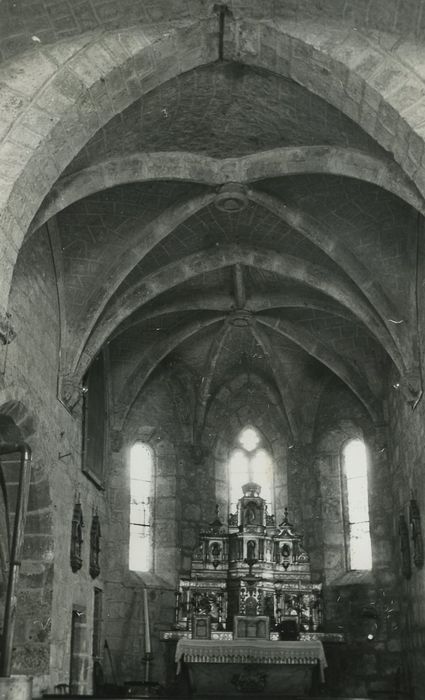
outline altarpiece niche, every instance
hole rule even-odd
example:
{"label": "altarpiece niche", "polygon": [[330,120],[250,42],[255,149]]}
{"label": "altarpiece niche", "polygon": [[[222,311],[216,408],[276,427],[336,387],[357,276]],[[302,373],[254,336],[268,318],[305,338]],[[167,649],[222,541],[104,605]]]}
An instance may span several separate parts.
{"label": "altarpiece niche", "polygon": [[261,485],[251,481],[242,486],[243,495],[238,501],[237,512],[230,515],[226,526],[222,521],[216,508],[216,516],[207,529],[200,533],[199,543],[194,552],[190,578],[181,580],[176,602],[175,628],[191,632],[194,619],[199,630],[199,616],[207,616],[210,621],[211,632],[221,632],[228,638],[252,637],[268,639],[271,632],[278,636],[280,631],[287,629],[287,622],[299,632],[314,632],[322,628],[321,584],[312,584],[309,557],[302,544],[302,537],[289,521],[287,508],[281,524],[276,526],[275,517],[267,512],[266,502],[261,496]]}

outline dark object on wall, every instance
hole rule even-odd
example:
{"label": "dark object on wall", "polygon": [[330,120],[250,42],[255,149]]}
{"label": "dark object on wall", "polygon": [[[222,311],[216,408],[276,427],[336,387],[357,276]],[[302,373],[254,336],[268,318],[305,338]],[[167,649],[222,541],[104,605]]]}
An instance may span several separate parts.
{"label": "dark object on wall", "polygon": [[414,563],[417,568],[422,568],[424,561],[424,549],[422,532],[420,511],[416,500],[411,498],[409,510],[409,519],[411,527],[411,532],[413,544],[413,559]]}
{"label": "dark object on wall", "polygon": [[379,615],[374,603],[363,607],[360,612],[359,619],[359,625],[362,638],[366,638],[370,642],[374,640],[378,634],[379,624]]}
{"label": "dark object on wall", "polygon": [[[31,448],[25,443],[20,444],[0,444],[0,455],[20,453],[20,469],[12,538],[9,548],[9,567],[1,642],[0,669],[0,677],[9,677],[11,673],[14,629],[15,624],[17,600],[16,592],[21,564],[21,556],[31,476]],[[6,502],[6,512],[8,512],[8,507]]]}
{"label": "dark object on wall", "polygon": [[399,534],[400,538],[401,558],[401,567],[403,576],[407,579],[410,579],[412,572],[411,565],[410,544],[408,527],[406,521],[405,516],[401,513],[399,517]]}
{"label": "dark object on wall", "polygon": [[83,421],[82,470],[100,489],[103,484],[103,474],[105,439],[106,396],[105,375],[105,356],[101,352],[93,361],[83,380]]}
{"label": "dark object on wall", "polygon": [[90,574],[93,579],[97,577],[100,573],[99,554],[100,550],[100,543],[101,533],[99,517],[97,513],[93,515],[90,534],[90,559],[89,570]]}
{"label": "dark object on wall", "polygon": [[81,503],[76,503],[73,510],[71,534],[71,542],[70,561],[72,570],[75,574],[82,566],[82,544],[83,542],[82,531],[84,524]]}

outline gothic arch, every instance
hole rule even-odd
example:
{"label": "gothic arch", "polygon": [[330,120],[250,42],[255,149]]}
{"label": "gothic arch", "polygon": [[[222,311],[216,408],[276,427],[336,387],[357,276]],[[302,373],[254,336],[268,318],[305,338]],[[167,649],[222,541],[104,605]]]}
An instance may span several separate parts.
{"label": "gothic arch", "polygon": [[136,367],[127,380],[121,391],[117,401],[115,422],[117,428],[121,428],[125,422],[131,408],[142,388],[156,367],[173,349],[196,333],[210,325],[218,323],[223,320],[224,316],[218,316],[203,322],[199,321],[188,323],[178,332],[175,333],[171,339],[160,340],[147,350]]}
{"label": "gothic arch", "polygon": [[392,349],[384,340],[386,333],[376,312],[364,299],[360,293],[348,280],[338,277],[338,281],[334,280],[318,266],[308,265],[295,257],[279,255],[266,251],[238,246],[223,246],[216,251],[207,255],[203,252],[187,256],[151,275],[144,279],[141,284],[129,289],[108,308],[95,328],[74,370],[77,376],[83,376],[91,360],[116,326],[131,315],[141,304],[151,300],[165,290],[206,271],[218,269],[237,263],[272,271],[285,277],[297,280],[325,293],[332,299],[338,301],[353,312],[382,343],[392,357]]}
{"label": "gothic arch", "polygon": [[356,149],[331,146],[299,146],[278,148],[245,156],[219,159],[191,152],[142,152],[107,159],[64,177],[57,181],[31,224],[30,231],[34,231],[52,217],[78,200],[107,189],[124,184],[164,179],[200,182],[206,185],[216,186],[226,182],[252,183],[264,179],[304,173],[323,173],[360,179],[379,186],[396,195],[421,212],[425,214],[425,203],[414,186],[396,163],[381,156],[368,154]]}
{"label": "gothic arch", "polygon": [[[211,444],[211,451],[216,477],[216,497],[222,512],[226,512],[227,500],[226,469],[228,461],[238,435],[246,425],[252,425],[261,436],[265,447],[271,456],[275,466],[275,504],[278,515],[283,515],[283,509],[286,504],[287,494],[287,464],[286,457],[288,445],[292,442],[289,436],[289,432],[282,430],[282,417],[279,398],[260,377],[253,374],[250,378],[253,392],[257,391],[268,399],[267,417],[260,415],[254,415],[252,411],[244,413],[244,417],[239,417],[236,408],[241,402],[244,406],[250,393],[246,391],[246,384],[240,385],[240,376],[236,376],[218,391],[213,400],[206,421],[206,433],[212,435]],[[216,402],[217,410],[213,410]],[[220,416],[220,422],[215,421]]]}
{"label": "gothic arch", "polygon": [[[1,308],[6,309],[14,263],[26,232],[42,201],[65,168],[94,133],[111,118],[153,87],[178,74],[217,59],[217,46],[209,39],[217,32],[215,19],[165,31],[151,25],[147,36],[136,29],[91,36],[85,47],[70,40],[62,45],[65,60],[59,66],[41,52],[34,52],[34,58],[23,78],[20,71],[5,76],[8,87],[16,97],[15,104],[3,126],[4,139],[0,147],[0,166],[11,178],[2,188],[0,215],[3,236],[0,258],[2,262],[0,296]],[[416,46],[415,67],[403,54],[403,47],[392,53],[372,47],[359,31],[315,21],[313,33],[308,22],[265,22],[238,20],[228,24],[227,59],[259,66],[294,80],[320,96],[354,120],[382,146],[391,152],[406,174],[414,181],[420,192],[425,193],[424,165],[416,160],[423,149],[423,140],[418,126],[424,89],[417,70],[419,64],[425,64],[424,48]],[[120,70],[121,82],[127,82],[128,92],[123,91],[113,101],[108,91],[109,79]],[[29,125],[38,131],[29,143],[27,136]],[[196,51],[185,51],[189,39],[195,40]],[[149,66],[141,76],[135,66]],[[63,132],[73,136],[64,144]],[[393,70],[388,78],[388,66]]]}

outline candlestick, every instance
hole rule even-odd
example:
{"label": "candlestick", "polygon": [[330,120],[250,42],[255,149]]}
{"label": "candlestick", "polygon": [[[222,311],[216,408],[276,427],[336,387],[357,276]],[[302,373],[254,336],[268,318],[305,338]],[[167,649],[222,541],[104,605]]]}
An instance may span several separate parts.
{"label": "candlestick", "polygon": [[179,622],[180,602],[180,593],[178,590],[175,594],[176,598],[175,609],[175,624],[177,625],[178,621]]}
{"label": "candlestick", "polygon": [[143,592],[144,610],[145,632],[145,653],[146,655],[151,653],[151,642],[150,633],[149,616],[148,593],[147,589],[144,587]]}

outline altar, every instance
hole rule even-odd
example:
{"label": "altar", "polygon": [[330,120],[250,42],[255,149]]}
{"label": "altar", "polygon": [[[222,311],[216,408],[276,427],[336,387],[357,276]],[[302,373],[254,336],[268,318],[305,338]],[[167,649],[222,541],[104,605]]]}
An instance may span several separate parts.
{"label": "altar", "polygon": [[238,695],[248,693],[288,696],[309,694],[316,674],[323,683],[326,660],[321,641],[273,641],[261,639],[217,640],[180,639],[177,644],[176,653],[177,672],[181,671],[183,662],[187,667],[191,692],[196,695]]}
{"label": "altar", "polygon": [[176,600],[174,629],[163,632],[163,639],[177,642],[175,658],[178,671],[195,695],[228,695],[253,694],[291,696],[309,695],[313,687],[324,681],[324,670],[327,665],[322,643],[319,639],[302,639],[301,635],[314,635],[321,632],[323,622],[321,584],[312,581],[309,556],[303,545],[302,536],[291,523],[286,508],[282,522],[278,526],[261,495],[261,485],[251,481],[243,485],[236,513],[230,514],[226,524],[221,521],[217,506],[215,519],[200,533],[199,542],[193,553],[190,575],[181,580]]}

